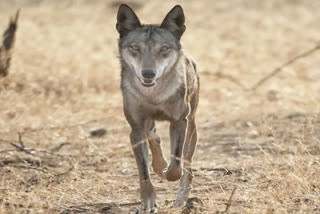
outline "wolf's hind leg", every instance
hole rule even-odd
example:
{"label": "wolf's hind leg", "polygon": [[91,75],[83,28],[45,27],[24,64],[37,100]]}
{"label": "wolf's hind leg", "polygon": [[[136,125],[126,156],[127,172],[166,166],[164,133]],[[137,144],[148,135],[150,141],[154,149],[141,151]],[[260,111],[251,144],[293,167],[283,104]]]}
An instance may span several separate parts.
{"label": "wolf's hind leg", "polygon": [[159,136],[157,135],[154,120],[151,125],[150,131],[148,135],[148,138],[150,149],[152,153],[152,166],[154,171],[158,176],[163,178],[165,177],[164,172],[163,172],[166,167],[167,169],[167,162],[164,156],[163,155],[161,145],[161,140]]}
{"label": "wolf's hind leg", "polygon": [[191,190],[193,174],[192,176],[192,169],[191,165],[192,161],[192,157],[194,153],[197,141],[197,134],[196,125],[194,119],[190,121],[189,122],[187,134],[187,138],[184,146],[183,155],[184,166],[183,167],[183,175],[181,179],[180,178],[180,183],[177,195],[176,201],[174,202],[174,206],[177,207],[184,206],[189,198],[189,194]]}

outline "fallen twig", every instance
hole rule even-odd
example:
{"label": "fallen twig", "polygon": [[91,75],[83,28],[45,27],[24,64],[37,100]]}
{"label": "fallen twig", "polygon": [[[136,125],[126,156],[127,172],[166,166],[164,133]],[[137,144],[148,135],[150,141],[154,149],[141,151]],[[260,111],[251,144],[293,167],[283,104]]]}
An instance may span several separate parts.
{"label": "fallen twig", "polygon": [[236,186],[235,186],[231,194],[227,203],[227,204],[226,208],[223,213],[228,213],[228,211],[230,207],[232,202],[232,198],[236,190]]}
{"label": "fallen twig", "polygon": [[22,139],[22,133],[19,132],[18,135],[18,141],[22,148],[24,148],[25,147],[23,142]]}
{"label": "fallen twig", "polygon": [[63,142],[61,143],[60,143],[55,146],[49,150],[52,154],[53,153],[59,151],[63,146],[71,144],[67,142]]}
{"label": "fallen twig", "polygon": [[30,149],[25,148],[22,138],[22,133],[19,132],[18,135],[18,142],[20,145],[20,146],[16,144],[11,142],[10,144],[14,147],[19,151],[21,151],[31,155],[35,155],[32,152],[35,150],[31,148],[28,148]]}
{"label": "fallen twig", "polygon": [[230,50],[228,51],[227,51],[225,55],[218,65],[218,67],[214,73],[208,72],[209,71],[202,72],[202,74],[207,75],[212,75],[218,78],[226,79],[232,82],[240,87],[245,90],[247,90],[247,89],[239,80],[232,76],[224,73],[222,72],[223,70],[223,65],[225,61],[229,58],[232,53]]}
{"label": "fallen twig", "polygon": [[13,152],[17,150],[15,149],[10,149],[8,150],[1,150],[0,153],[4,153]]}
{"label": "fallen twig", "polygon": [[226,74],[223,73],[218,71],[212,74],[218,78],[223,78],[228,80],[234,83],[242,88],[242,89],[247,90],[247,89],[239,80],[234,77],[230,75]]}
{"label": "fallen twig", "polygon": [[301,54],[294,57],[285,63],[280,66],[276,68],[270,73],[261,79],[253,86],[252,86],[251,90],[255,90],[268,80],[277,74],[281,72],[283,68],[288,66],[288,65],[292,64],[296,61],[301,58],[303,58],[310,55],[320,49],[320,44],[318,44],[318,45],[309,50],[304,52]]}
{"label": "fallen twig", "polygon": [[33,155],[31,151],[33,151],[33,149],[25,149],[25,148],[14,143],[9,143],[19,151],[21,151],[31,155]]}
{"label": "fallen twig", "polygon": [[239,80],[232,76],[224,73],[220,71],[219,71],[212,73],[208,71],[205,71],[200,74],[207,75],[211,75],[217,77],[215,78],[226,79],[237,85],[244,90],[248,90],[248,88],[243,85]]}
{"label": "fallen twig", "polygon": [[62,129],[68,129],[77,127],[86,125],[91,123],[98,122],[107,121],[108,119],[109,118],[105,118],[101,119],[98,120],[96,119],[91,120],[81,123],[75,124],[71,124],[63,126],[59,126],[45,127],[33,128],[29,128],[29,127],[24,129],[24,133],[32,133],[45,130],[49,130]]}
{"label": "fallen twig", "polygon": [[23,144],[22,137],[22,133],[19,132],[18,135],[18,142],[20,145],[20,146],[16,144],[11,142],[10,144],[20,151],[22,151],[28,154],[29,154],[33,155],[32,154],[29,150],[25,149],[24,142]]}

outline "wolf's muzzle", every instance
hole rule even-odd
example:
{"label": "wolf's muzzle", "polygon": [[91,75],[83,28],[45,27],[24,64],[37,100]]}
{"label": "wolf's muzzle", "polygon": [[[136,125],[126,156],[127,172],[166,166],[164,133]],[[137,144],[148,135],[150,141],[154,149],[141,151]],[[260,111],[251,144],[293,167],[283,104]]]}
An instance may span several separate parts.
{"label": "wolf's muzzle", "polygon": [[141,73],[142,73],[142,78],[143,76],[142,82],[141,82],[143,86],[147,87],[151,87],[155,85],[155,82],[154,77],[156,76],[156,72],[152,69],[143,69]]}
{"label": "wolf's muzzle", "polygon": [[144,69],[143,68],[142,73],[143,78],[147,79],[151,79],[155,77],[156,76],[156,72],[152,69]]}

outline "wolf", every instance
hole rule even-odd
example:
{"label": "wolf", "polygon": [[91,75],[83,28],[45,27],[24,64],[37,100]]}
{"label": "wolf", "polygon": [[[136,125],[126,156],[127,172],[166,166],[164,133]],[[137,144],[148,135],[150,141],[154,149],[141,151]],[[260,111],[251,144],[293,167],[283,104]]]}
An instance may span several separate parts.
{"label": "wolf", "polygon": [[[181,47],[180,39],[186,28],[184,12],[180,5],[176,5],[166,16],[160,25],[142,24],[133,10],[127,4],[121,4],[118,10],[116,28],[119,34],[118,46],[121,69],[121,88],[123,99],[123,108],[126,119],[131,127],[130,139],[138,168],[140,183],[141,204],[136,213],[148,212],[153,213],[157,212],[155,191],[150,178],[148,163],[148,144],[152,153],[152,166],[155,173],[159,176],[170,181],[180,181],[177,197],[173,205],[179,207],[186,204],[191,189],[192,175],[191,164],[197,141],[197,132],[195,120],[195,115],[199,99],[199,80],[196,63]],[[155,121],[169,121],[170,125],[171,156],[169,167],[162,151],[160,138],[156,132]]]}
{"label": "wolf", "polygon": [[5,31],[3,35],[3,40],[2,44],[0,48],[0,78],[3,77],[7,76],[9,72],[10,64],[13,50],[15,41],[15,35],[17,28],[17,24],[19,16],[19,9],[16,13],[15,17],[10,19],[9,25]]}

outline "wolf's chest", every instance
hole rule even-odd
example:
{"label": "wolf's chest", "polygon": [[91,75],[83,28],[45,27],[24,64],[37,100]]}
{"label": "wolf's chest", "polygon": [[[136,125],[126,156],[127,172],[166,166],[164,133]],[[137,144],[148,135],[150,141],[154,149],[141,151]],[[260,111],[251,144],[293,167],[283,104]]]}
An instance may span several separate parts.
{"label": "wolf's chest", "polygon": [[144,102],[139,104],[139,109],[141,110],[145,117],[149,118],[153,120],[164,121],[164,120],[169,121],[176,121],[180,119],[182,115],[186,112],[188,108],[188,104],[184,102],[184,100],[180,98],[181,99],[177,99],[170,102],[166,102],[158,104],[152,104]]}

